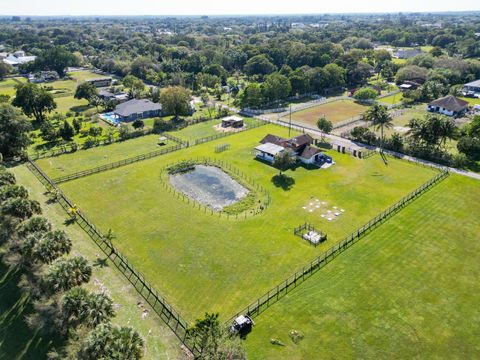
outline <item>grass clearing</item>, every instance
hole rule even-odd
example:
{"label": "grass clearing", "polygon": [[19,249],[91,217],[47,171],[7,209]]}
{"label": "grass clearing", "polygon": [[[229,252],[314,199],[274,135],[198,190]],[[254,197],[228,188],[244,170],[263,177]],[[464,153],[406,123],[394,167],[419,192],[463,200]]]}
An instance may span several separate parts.
{"label": "grass clearing", "polygon": [[[26,167],[22,165],[11,169],[20,184],[28,189],[31,197],[39,201],[42,205],[43,213],[56,228],[65,230],[71,238],[73,243],[72,254],[85,256],[93,265],[93,273],[90,282],[86,285],[91,291],[101,292],[101,286],[105,286],[115,305],[116,313],[113,323],[124,326],[129,325],[135,328],[146,341],[146,350],[145,359],[171,359],[180,357],[180,343],[170,330],[150,308],[150,315],[142,319],[143,308],[137,306],[138,301],[147,304],[137,293],[133,286],[129,283],[113,264],[107,261],[105,265],[101,265],[105,256],[97,246],[77,224],[64,226],[66,216],[64,210],[57,204],[47,203],[44,187]],[[28,313],[29,305],[27,300],[17,292],[13,278],[6,286],[7,275],[0,269],[2,292],[0,292],[0,309],[3,314],[0,318],[0,358],[11,359],[34,359],[45,358],[51,339],[43,338],[36,332],[29,330],[24,322],[24,315]]]}
{"label": "grass clearing", "polygon": [[460,97],[460,99],[461,99],[468,102],[469,104],[469,106],[480,105],[480,98],[474,98]]}
{"label": "grass clearing", "polygon": [[[66,154],[55,157],[46,158],[36,161],[48,175],[53,178],[77,172],[135,156],[157,150],[164,147],[158,146],[158,141],[159,135],[147,135],[145,136],[121,142],[117,142],[109,145],[96,147],[85,150],[80,150],[73,154]],[[167,146],[175,145],[175,143],[168,141]]]}
{"label": "grass clearing", "polygon": [[[352,100],[337,100],[306,109],[292,113],[292,120],[296,122],[306,124],[315,127],[317,122],[320,117],[325,116],[327,120],[328,120],[335,124],[336,123],[354,118],[364,113],[368,108],[368,106],[357,103]],[[289,120],[289,114],[283,118],[284,122]]]}
{"label": "grass clearing", "polygon": [[[189,322],[209,311],[220,312],[223,317],[227,318],[345,236],[433,176],[435,171],[399,160],[390,159],[388,167],[377,156],[364,160],[330,151],[337,164],[326,170],[308,170],[302,167],[285,172],[294,180],[291,190],[284,190],[271,182],[279,170],[253,159],[252,150],[267,132],[286,137],[288,130],[274,125],[269,125],[134,164],[61,184],[62,189],[103,232],[111,228],[117,236],[116,245],[139,271],[160,291]],[[272,199],[271,205],[258,216],[244,220],[229,220],[206,214],[172,195],[160,184],[160,169],[169,163],[198,156],[207,156],[229,162],[268,190]],[[329,238],[327,242],[315,248],[293,235],[293,229],[306,221],[327,233]],[[347,211],[332,223],[321,217],[321,210],[309,212],[302,208],[317,198]],[[84,168],[93,161],[91,157],[81,158],[79,153],[48,159],[50,170],[59,166],[54,162],[60,158],[64,164],[73,163]],[[229,142],[231,149],[215,155],[215,146]],[[108,152],[112,145],[103,149],[103,153]],[[177,224],[188,223],[188,227]]]}
{"label": "grass clearing", "polygon": [[[253,332],[248,336],[246,344],[250,359],[373,358],[444,358],[447,353],[449,358],[463,359],[480,357],[478,342],[480,311],[479,289],[480,264],[478,258],[480,244],[477,240],[480,229],[479,211],[480,186],[477,180],[451,175],[340,256],[257,318]],[[288,334],[292,330],[302,331],[304,339],[294,345]],[[271,338],[281,340],[287,346],[277,346],[270,343]]]}
{"label": "grass clearing", "polygon": [[[222,120],[220,119],[216,119],[191,125],[186,128],[174,131],[168,133],[172,135],[186,141],[193,142],[197,139],[215,135],[221,133],[213,127],[217,126],[215,125],[221,124]],[[244,118],[244,124],[248,127],[258,123],[258,121],[252,118]]]}
{"label": "grass clearing", "polygon": [[399,92],[379,99],[378,100],[379,103],[387,105],[393,105],[397,104],[401,102],[403,98],[403,93]]}

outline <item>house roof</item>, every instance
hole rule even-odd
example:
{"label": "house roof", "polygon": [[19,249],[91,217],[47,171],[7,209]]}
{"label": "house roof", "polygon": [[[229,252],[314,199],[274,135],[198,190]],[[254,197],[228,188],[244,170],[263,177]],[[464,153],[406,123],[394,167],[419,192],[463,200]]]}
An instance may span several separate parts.
{"label": "house roof", "polygon": [[281,152],[285,150],[285,148],[279,145],[272,143],[268,143],[268,142],[260,145],[255,148],[256,150],[275,156]]}
{"label": "house roof", "polygon": [[302,152],[299,156],[305,159],[309,159],[318,154],[321,153],[321,150],[315,147],[309,146],[307,146]]}
{"label": "house roof", "polygon": [[157,111],[162,109],[161,105],[157,103],[154,103],[149,100],[143,99],[132,99],[116,106],[114,113],[122,117],[127,117],[131,115],[145,112],[150,111]]}
{"label": "house roof", "polygon": [[468,106],[468,102],[457,98],[451,95],[432,101],[429,105],[430,106],[436,106],[441,107],[449,111],[457,112],[465,110]]}
{"label": "house roof", "polygon": [[243,121],[243,118],[242,118],[238,116],[232,115],[233,116],[229,116],[222,118],[222,122],[223,121],[238,122]]}
{"label": "house roof", "polygon": [[464,86],[476,87],[480,87],[480,80],[476,80],[465,84]]}
{"label": "house roof", "polygon": [[396,51],[396,56],[400,58],[410,58],[415,56],[421,54],[421,51],[416,49],[403,49]]}
{"label": "house roof", "polygon": [[285,140],[286,139],[276,136],[277,135],[268,134],[259,142],[262,144],[270,143],[275,144],[281,146],[281,145]]}
{"label": "house roof", "polygon": [[306,134],[302,134],[302,135],[297,136],[290,139],[288,142],[298,147],[301,146],[305,145],[309,145],[313,143],[313,139],[310,135]]}

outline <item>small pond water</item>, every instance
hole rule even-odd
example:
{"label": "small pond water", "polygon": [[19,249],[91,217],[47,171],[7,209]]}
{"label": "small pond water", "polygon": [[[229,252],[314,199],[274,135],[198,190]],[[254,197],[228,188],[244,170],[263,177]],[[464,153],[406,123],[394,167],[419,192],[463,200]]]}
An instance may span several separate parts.
{"label": "small pond water", "polygon": [[194,170],[186,173],[171,175],[170,180],[171,184],[179,191],[204,205],[212,208],[217,211],[221,211],[225,207],[233,204],[239,201],[250,192],[227,174],[217,167],[213,166],[196,165]]}

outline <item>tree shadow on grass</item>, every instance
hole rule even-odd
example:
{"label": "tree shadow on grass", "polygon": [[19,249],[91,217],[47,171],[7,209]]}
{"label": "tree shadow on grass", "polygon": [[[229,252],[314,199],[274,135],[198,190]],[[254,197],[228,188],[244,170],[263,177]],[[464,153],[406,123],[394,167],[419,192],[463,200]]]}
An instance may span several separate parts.
{"label": "tree shadow on grass", "polygon": [[94,107],[87,105],[79,105],[77,106],[72,106],[70,109],[70,111],[77,113],[83,112],[92,108]]}
{"label": "tree shadow on grass", "polygon": [[285,191],[287,191],[291,190],[291,189],[295,183],[295,179],[284,174],[278,174],[274,176],[273,176],[271,180],[274,185],[281,188]]}
{"label": "tree shadow on grass", "polygon": [[19,271],[11,270],[0,262],[0,359],[45,359],[51,345],[61,345],[60,340],[46,336],[39,331],[30,329],[25,321],[25,317],[33,312],[29,297],[21,291],[17,285],[21,275]]}
{"label": "tree shadow on grass", "polygon": [[93,266],[95,267],[104,268],[109,266],[108,261],[108,257],[106,258],[98,258],[93,262]]}

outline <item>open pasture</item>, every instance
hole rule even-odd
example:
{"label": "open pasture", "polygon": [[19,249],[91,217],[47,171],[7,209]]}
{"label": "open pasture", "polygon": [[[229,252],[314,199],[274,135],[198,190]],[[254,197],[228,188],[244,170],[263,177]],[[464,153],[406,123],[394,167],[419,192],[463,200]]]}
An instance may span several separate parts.
{"label": "open pasture", "polygon": [[[278,179],[278,170],[253,158],[252,150],[267,132],[287,137],[287,129],[271,125],[262,127],[144,161],[61,184],[61,188],[87,215],[104,232],[111,228],[116,235],[115,244],[130,261],[189,322],[201,316],[205,311],[218,312],[226,319],[332,245],[433,176],[437,172],[401,160],[389,159],[388,166],[377,156],[362,160],[331,151],[327,152],[337,163],[328,169],[309,169],[298,167],[285,173],[289,178],[288,184]],[[260,214],[246,219],[228,219],[199,209],[172,194],[161,182],[160,170],[170,163],[195,157],[209,157],[226,162],[239,169],[268,191],[271,198],[271,204]],[[293,235],[293,229],[306,222],[328,234],[328,241],[315,248]],[[42,167],[47,161],[51,170],[58,167],[57,160],[83,168],[91,167],[95,157],[81,156],[91,150],[40,161]],[[339,218],[330,222],[321,216],[323,211],[306,211],[305,204],[317,199],[324,201],[330,206],[338,206],[345,210]],[[230,143],[230,149],[221,153],[214,153],[216,145]],[[108,155],[114,145],[102,148],[103,157]]]}
{"label": "open pasture", "polygon": [[[337,100],[310,108],[291,113],[292,121],[302,124],[304,124],[315,127],[319,118],[324,117],[334,124],[354,118],[364,113],[368,108],[368,106],[357,103],[352,100]],[[284,121],[289,121],[289,114],[288,114],[281,119]]]}
{"label": "open pasture", "polygon": [[[451,175],[379,227],[258,317],[253,332],[247,338],[247,352],[250,359],[334,359],[368,358],[372,359],[441,358],[471,359],[480,357],[478,342],[480,311],[479,286],[480,266],[478,259],[480,244],[477,240],[480,230],[479,181],[455,175]],[[288,334],[294,329],[304,337],[296,345]],[[276,339],[285,346],[273,345],[270,339]]]}

